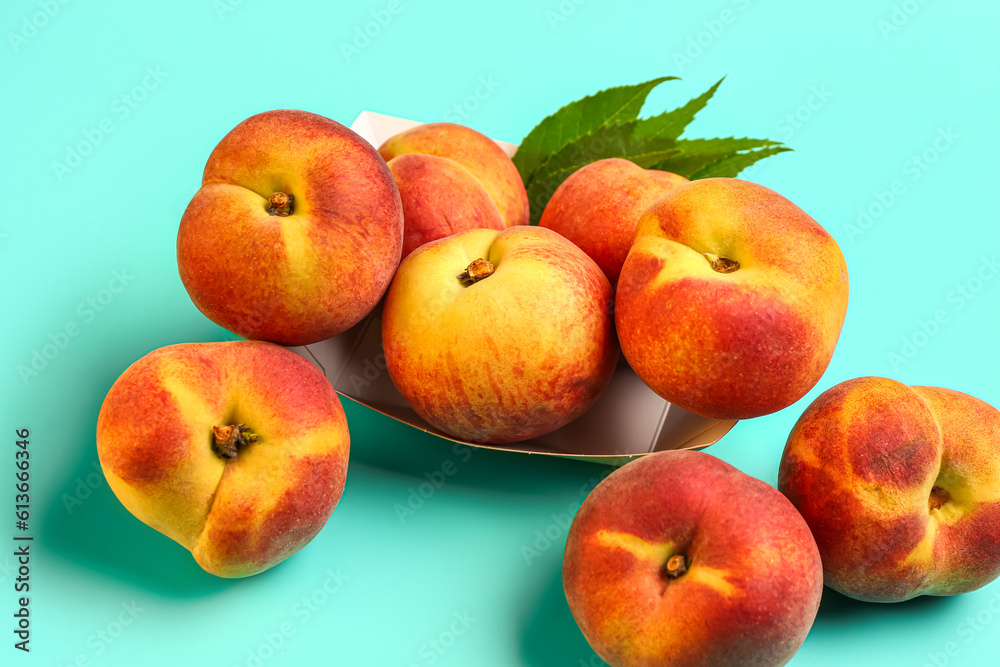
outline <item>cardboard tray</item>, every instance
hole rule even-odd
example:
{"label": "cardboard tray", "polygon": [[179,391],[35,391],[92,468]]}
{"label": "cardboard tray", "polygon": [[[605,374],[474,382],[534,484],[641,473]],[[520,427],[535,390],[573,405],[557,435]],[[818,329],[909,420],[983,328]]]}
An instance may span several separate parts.
{"label": "cardboard tray", "polygon": [[[663,450],[704,448],[716,442],[734,427],[737,421],[708,419],[685,411],[665,401],[649,389],[622,359],[618,365],[608,388],[592,408],[575,421],[542,437],[502,446],[466,442],[448,436],[426,422],[413,411],[395,388],[387,371],[381,343],[381,307],[357,325],[340,335],[318,343],[292,349],[309,359],[325,373],[339,394],[384,415],[436,436],[475,447],[570,458],[620,465],[635,457]],[[351,125],[352,129],[376,147],[395,134],[421,123],[364,110]],[[517,146],[497,141],[509,156],[513,154]]]}

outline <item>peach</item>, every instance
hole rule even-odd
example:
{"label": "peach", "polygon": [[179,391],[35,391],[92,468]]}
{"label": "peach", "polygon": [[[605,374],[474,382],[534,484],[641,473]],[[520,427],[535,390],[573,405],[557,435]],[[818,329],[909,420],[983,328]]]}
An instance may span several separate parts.
{"label": "peach", "polygon": [[469,229],[485,228],[502,230],[506,227],[529,224],[529,206],[524,186],[512,161],[494,141],[473,129],[454,123],[430,123],[407,130],[392,137],[379,148],[379,154],[386,160],[399,189],[403,206],[405,224],[403,258],[424,243]]}
{"label": "peach", "polygon": [[595,263],[573,244],[551,230],[518,225],[504,230],[470,230],[425,244],[403,260],[386,297],[383,312],[382,342],[389,375],[399,391],[421,418],[453,437],[476,442],[507,443],[539,436],[572,421],[594,403],[610,381],[618,355],[610,309],[612,294],[610,284]]}
{"label": "peach", "polygon": [[790,201],[766,187],[738,179],[712,178],[679,185],[654,203],[639,219],[635,242],[623,266],[616,296],[616,323],[623,354],[638,376],[661,397],[691,412],[715,419],[743,419],[776,412],[800,399],[818,382],[832,357],[847,310],[849,288],[846,262],[835,240],[820,225]]}
{"label": "peach", "polygon": [[506,225],[497,206],[483,187],[470,173],[453,160],[430,155],[407,153],[390,160],[388,165],[398,186],[403,207],[404,220],[403,257],[408,256],[413,250],[427,242],[469,229],[505,229]]}
{"label": "peach", "polygon": [[278,345],[256,341],[177,344],[154,350],[130,366],[114,383],[102,404],[97,423],[97,448],[102,469],[115,496],[138,519],[189,549],[202,569],[221,577],[243,577],[266,570],[297,552],[321,530],[337,504],[344,487],[349,452],[349,433],[340,401],[326,377],[302,357]]}
{"label": "peach", "polygon": [[1000,576],[1000,411],[976,398],[950,389],[906,385],[884,377],[863,377],[843,382],[822,393],[804,412],[789,435],[780,463],[778,485],[809,523],[822,555],[826,584],[841,593],[864,601],[900,602],[920,595],[953,595],[977,589]]}
{"label": "peach", "polygon": [[664,451],[630,462],[604,479],[583,502],[569,529],[563,564],[563,586],[573,616],[593,649],[613,667],[661,666],[686,667],[774,667],[786,664],[803,644],[817,613],[822,592],[822,565],[815,541],[802,517],[777,490],[709,454],[695,451]]}
{"label": "peach", "polygon": [[381,299],[400,260],[403,224],[402,207],[391,173],[371,145],[345,126],[322,116],[298,110],[277,110],[257,114],[240,123],[220,141],[208,159],[201,185],[182,216],[177,238],[177,261],[181,280],[195,304],[209,319],[241,336],[292,345],[307,345],[341,333],[365,317]]}
{"label": "peach", "polygon": [[654,202],[675,187],[688,182],[687,178],[669,172],[652,169],[644,169],[627,159],[609,158],[591,163],[574,172],[557,188],[542,213],[539,225],[552,229],[572,241],[597,262],[613,286],[617,284],[624,262],[635,238],[636,223],[644,211]]}

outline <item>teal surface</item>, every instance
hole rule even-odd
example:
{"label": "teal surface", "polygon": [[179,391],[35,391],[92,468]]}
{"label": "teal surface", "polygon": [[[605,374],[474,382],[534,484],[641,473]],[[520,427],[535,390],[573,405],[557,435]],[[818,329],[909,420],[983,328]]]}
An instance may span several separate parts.
{"label": "teal surface", "polygon": [[[174,249],[177,225],[212,147],[237,121],[265,109],[296,106],[349,123],[364,109],[425,121],[454,120],[515,144],[539,119],[571,100],[606,87],[677,74],[683,81],[664,84],[648,101],[654,111],[682,103],[728,75],[714,100],[689,128],[688,137],[742,135],[784,140],[796,150],[767,160],[744,175],[787,195],[822,223],[841,243],[851,272],[852,300],[837,352],[820,384],[801,402],[771,416],[743,422],[708,451],[774,485],[782,445],[799,413],[821,390],[850,377],[881,374],[909,383],[954,387],[999,406],[1000,220],[996,157],[1000,152],[998,4],[983,1],[853,0],[837,3],[741,0],[683,3],[583,1],[478,3],[189,0],[166,3],[5,0],[0,18],[0,140],[2,309],[0,509],[0,665],[105,665],[585,666],[602,664],[579,633],[561,593],[560,572],[566,515],[606,470],[594,464],[457,448],[346,402],[353,444],[346,494],[325,529],[304,551],[265,574],[233,582],[204,574],[185,550],[133,518],[113,496],[98,469],[93,430],[102,398],[120,372],[145,353],[169,343],[231,339],[193,307],[178,277]],[[995,665],[1000,647],[999,581],[971,594],[885,606],[854,602],[827,590],[812,632],[792,665]],[[14,649],[18,598],[13,536],[30,534],[30,654]],[[31,489],[29,531],[14,529],[15,430],[30,429]],[[422,485],[450,463],[456,470],[410,514],[399,512]]]}

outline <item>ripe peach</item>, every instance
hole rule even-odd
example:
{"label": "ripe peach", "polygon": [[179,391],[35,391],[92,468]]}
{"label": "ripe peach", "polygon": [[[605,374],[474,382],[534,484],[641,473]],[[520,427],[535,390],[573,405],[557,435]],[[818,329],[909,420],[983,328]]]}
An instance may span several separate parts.
{"label": "ripe peach", "polygon": [[512,161],[494,141],[473,129],[454,123],[430,123],[407,130],[392,137],[379,148],[379,153],[387,162],[399,189],[403,206],[405,224],[403,258],[424,243],[469,229],[487,228],[501,230],[507,227],[528,224],[529,210],[526,192],[517,170]]}
{"label": "ripe peach", "polygon": [[1000,411],[972,396],[943,388],[907,385],[881,377],[863,377],[840,383],[820,395],[801,415],[787,441],[780,464],[778,486],[808,521],[822,554],[826,585],[844,594],[865,601],[895,602],[921,595],[953,595],[977,589],[1000,576]]}
{"label": "ripe peach", "polygon": [[241,336],[292,345],[311,344],[345,331],[366,316],[382,298],[400,260],[403,224],[402,207],[392,175],[371,145],[345,126],[322,116],[298,110],[275,110],[248,117],[224,137],[209,156],[200,189],[189,204],[181,220],[177,240],[177,261],[181,280],[195,304],[209,319]]}
{"label": "ripe peach", "polygon": [[591,163],[574,172],[555,191],[542,213],[539,225],[552,229],[572,241],[597,262],[613,286],[617,284],[625,260],[635,238],[636,224],[644,211],[654,202],[676,186],[689,182],[687,178],[668,172],[642,168],[627,159],[610,158]]}
{"label": "ripe peach", "polygon": [[710,418],[743,419],[775,412],[800,399],[822,376],[833,354],[847,310],[848,278],[845,260],[835,239],[801,209],[771,189],[739,179],[711,178],[680,185],[655,202],[639,219],[635,242],[623,266],[616,296],[617,331],[624,355],[638,376],[661,397],[691,412]]}
{"label": "ripe peach", "polygon": [[101,466],[112,490],[126,508],[140,520],[189,549],[202,569],[222,577],[242,577],[266,570],[297,552],[321,530],[338,502],[344,486],[349,454],[349,433],[340,401],[326,377],[302,357],[276,344],[254,341],[170,345],[148,354],[130,366],[112,386],[101,407],[97,428],[97,447]]}
{"label": "ripe peach", "polygon": [[628,463],[604,479],[584,501],[569,530],[563,564],[564,590],[573,615],[592,648],[613,667],[659,666],[690,667],[775,667],[786,664],[802,645],[816,615],[822,591],[822,568],[816,544],[800,514],[777,490],[709,454],[693,451],[662,451]]}
{"label": "ripe peach", "polygon": [[618,354],[610,312],[612,288],[598,266],[575,245],[549,229],[519,225],[505,230],[471,230],[422,245],[402,262],[384,303],[382,337],[387,368],[395,386],[417,413],[429,423],[454,437],[479,442],[504,443],[528,439],[552,431],[579,416],[596,401],[611,380]]}

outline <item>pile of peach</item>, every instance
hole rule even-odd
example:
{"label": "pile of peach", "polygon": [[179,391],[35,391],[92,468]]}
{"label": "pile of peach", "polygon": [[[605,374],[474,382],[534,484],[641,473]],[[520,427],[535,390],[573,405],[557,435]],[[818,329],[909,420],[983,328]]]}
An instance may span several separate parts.
{"label": "pile of peach", "polygon": [[840,383],[820,395],[803,413],[789,436],[778,467],[778,490],[703,452],[663,451],[627,464],[607,477],[584,501],[569,530],[563,565],[564,589],[574,617],[595,651],[611,665],[777,666],[786,664],[803,644],[818,611],[823,585],[859,600],[896,603],[921,595],[955,595],[977,589],[1000,577],[1000,411],[969,395],[941,388],[910,386],[885,378],[865,377]]}
{"label": "pile of peach", "polygon": [[[543,435],[579,417],[609,384],[620,351],[639,378],[668,402],[705,417],[745,420],[787,408],[815,386],[831,361],[849,303],[846,261],[833,237],[794,203],[761,185],[730,178],[688,179],[618,159],[599,160],[574,172],[552,195],[537,226],[529,225],[529,201],[516,167],[492,139],[450,122],[417,126],[374,148],[342,124],[308,112],[285,110],[259,114],[240,123],[214,149],[178,230],[177,257],[181,279],[196,306],[211,320],[250,341],[177,345],[157,350],[132,365],[111,388],[99,416],[97,440],[102,466],[115,494],[135,516],[190,549],[202,568],[221,576],[246,576],[273,566],[305,545],[322,528],[340,498],[347,469],[349,434],[339,399],[322,373],[285,347],[316,343],[348,330],[382,304],[382,339],[389,375],[415,412],[441,431],[470,442],[508,443]],[[964,393],[862,377],[829,389],[805,411],[788,440],[780,465],[779,491],[702,452],[661,452],[633,462],[612,474],[588,497],[570,529],[564,564],[564,587],[574,616],[594,649],[612,665],[782,665],[800,648],[817,612],[823,583],[861,600],[896,601],[923,594],[948,595],[979,588],[1000,575],[1000,412]]]}

